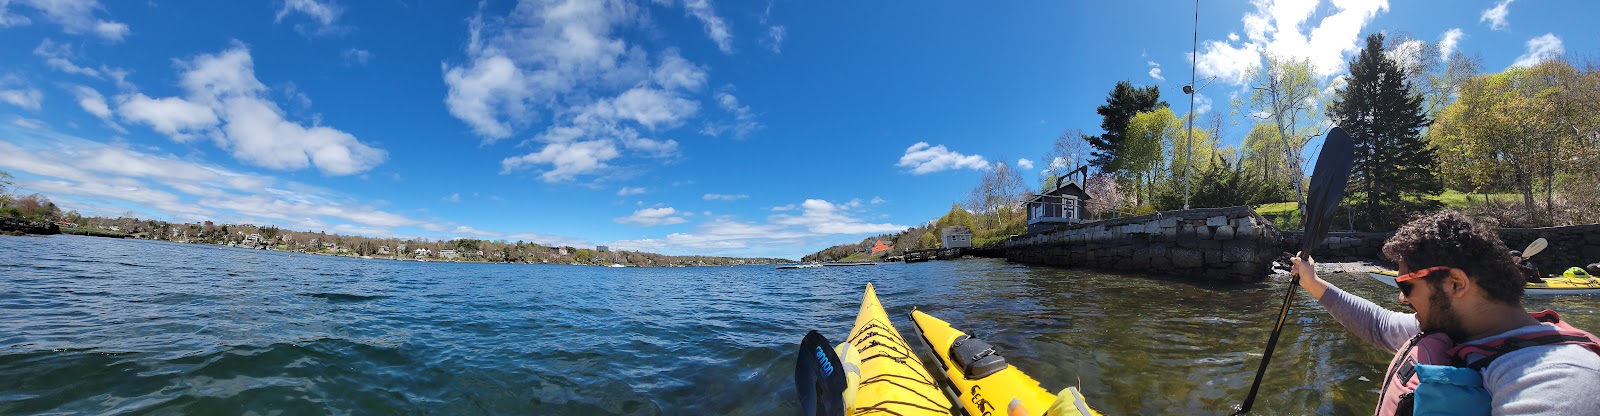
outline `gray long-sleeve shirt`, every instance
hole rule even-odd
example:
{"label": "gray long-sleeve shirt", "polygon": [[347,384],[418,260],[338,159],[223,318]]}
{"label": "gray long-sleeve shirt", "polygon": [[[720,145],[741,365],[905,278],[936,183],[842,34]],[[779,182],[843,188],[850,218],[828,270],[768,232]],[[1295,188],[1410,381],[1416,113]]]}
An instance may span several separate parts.
{"label": "gray long-sleeve shirt", "polygon": [[[1491,395],[1494,415],[1600,415],[1600,356],[1584,347],[1576,345],[1545,345],[1520,349],[1506,354],[1492,362],[1483,372],[1483,384]],[[1337,321],[1360,338],[1394,354],[1421,330],[1414,314],[1389,311],[1365,299],[1345,292],[1330,284],[1319,301]],[[1479,344],[1543,329],[1545,324],[1520,328],[1468,343]]]}

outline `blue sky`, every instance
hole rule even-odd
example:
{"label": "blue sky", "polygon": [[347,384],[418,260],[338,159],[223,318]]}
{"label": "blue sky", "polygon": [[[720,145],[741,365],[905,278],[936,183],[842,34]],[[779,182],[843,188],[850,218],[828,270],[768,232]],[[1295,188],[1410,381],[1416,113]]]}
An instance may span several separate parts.
{"label": "blue sky", "polygon": [[[910,7],[890,2],[695,1],[405,1],[293,0],[272,2],[16,0],[0,3],[0,169],[12,172],[21,191],[45,193],[64,207],[88,214],[256,224],[374,236],[502,239],[683,254],[798,257],[825,247],[928,222],[943,214],[996,162],[1038,173],[1055,137],[1068,128],[1099,134],[1097,107],[1117,80],[1159,86],[1177,113],[1185,113],[1194,6],[1184,2],[932,2]],[[1325,81],[1337,78],[1368,32],[1402,33],[1478,56],[1490,72],[1557,54],[1593,55],[1600,37],[1591,19],[1600,6],[1578,1],[1397,2],[1349,1],[1204,2],[1199,15],[1199,78],[1216,77],[1200,94],[1200,111],[1227,112],[1228,99],[1246,90],[1242,76],[1266,51],[1310,58]],[[1251,121],[1234,115],[1222,143],[1238,143]]]}

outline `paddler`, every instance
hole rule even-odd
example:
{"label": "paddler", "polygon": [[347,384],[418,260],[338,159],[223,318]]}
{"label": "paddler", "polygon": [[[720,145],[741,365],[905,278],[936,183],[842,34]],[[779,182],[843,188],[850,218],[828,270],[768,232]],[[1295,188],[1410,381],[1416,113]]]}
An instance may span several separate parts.
{"label": "paddler", "polygon": [[1455,211],[1443,211],[1409,222],[1384,244],[1383,254],[1399,264],[1400,301],[1416,313],[1393,312],[1338,288],[1316,276],[1314,261],[1295,258],[1293,269],[1301,285],[1341,324],[1361,339],[1395,354],[1382,382],[1376,414],[1451,414],[1600,415],[1600,343],[1594,336],[1565,324],[1551,310],[1529,315],[1521,304],[1525,282],[1502,241],[1491,231]]}
{"label": "paddler", "polygon": [[1510,254],[1514,262],[1521,272],[1524,279],[1529,283],[1544,283],[1543,276],[1536,266],[1522,256],[1522,252],[1517,250],[1510,250]]}

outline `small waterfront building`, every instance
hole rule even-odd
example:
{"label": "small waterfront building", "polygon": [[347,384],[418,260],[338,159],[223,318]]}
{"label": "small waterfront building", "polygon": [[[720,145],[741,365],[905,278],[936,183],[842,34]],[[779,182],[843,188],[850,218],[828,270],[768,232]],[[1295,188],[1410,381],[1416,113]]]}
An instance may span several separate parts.
{"label": "small waterfront building", "polygon": [[1052,230],[1058,225],[1083,223],[1088,215],[1086,204],[1091,198],[1080,182],[1072,180],[1076,177],[1083,177],[1087,172],[1086,167],[1081,167],[1057,179],[1054,188],[1042,194],[1032,195],[1022,203],[1027,215],[1027,225],[1029,234]]}
{"label": "small waterfront building", "polygon": [[884,251],[890,250],[892,247],[881,240],[877,240],[870,250],[870,254],[877,254]]}
{"label": "small waterfront building", "polygon": [[439,256],[445,258],[450,259],[454,259],[458,257],[457,251],[452,249],[443,249],[438,252]]}
{"label": "small waterfront building", "polygon": [[972,233],[970,228],[965,226],[950,226],[940,229],[941,241],[943,248],[967,248],[972,247]]}
{"label": "small waterfront building", "polygon": [[384,245],[381,245],[377,248],[376,253],[382,255],[388,255],[390,254],[390,250],[388,246]]}
{"label": "small waterfront building", "polygon": [[413,254],[417,257],[424,257],[428,256],[431,252],[428,248],[419,248],[414,250]]}

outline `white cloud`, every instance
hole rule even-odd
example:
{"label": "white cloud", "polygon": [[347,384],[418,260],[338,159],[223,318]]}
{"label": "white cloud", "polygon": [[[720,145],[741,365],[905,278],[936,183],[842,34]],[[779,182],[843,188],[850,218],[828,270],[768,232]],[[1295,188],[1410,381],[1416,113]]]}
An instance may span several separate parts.
{"label": "white cloud", "polygon": [[888,201],[878,196],[874,196],[870,201],[870,203],[874,205],[878,205],[886,202]]}
{"label": "white cloud", "polygon": [[[22,144],[0,141],[0,164],[15,172],[26,173],[29,187],[49,194],[64,205],[129,206],[155,213],[164,219],[190,221],[202,219],[264,224],[273,222],[283,225],[307,225],[337,220],[368,226],[391,227],[410,225],[417,221],[341,197],[330,199],[326,191],[296,183],[279,181],[273,178],[233,172],[164,155],[156,155],[52,133],[35,131],[9,131],[7,136],[23,140]],[[115,215],[121,212],[85,212],[89,214]]]}
{"label": "white cloud", "polygon": [[337,21],[344,11],[342,7],[332,1],[306,0],[284,0],[283,7],[276,13],[275,22],[282,23],[284,19],[292,14],[302,14],[316,24],[310,27],[299,24],[295,25],[296,30],[303,34],[310,35],[322,35],[343,33],[349,29],[337,25]]}
{"label": "white cloud", "polygon": [[742,139],[753,132],[761,130],[764,126],[756,118],[748,106],[741,105],[736,97],[730,93],[731,87],[718,91],[714,95],[720,108],[733,115],[734,120],[726,122],[716,122],[708,123],[700,132],[712,136],[718,136],[725,132],[732,131],[734,138]]}
{"label": "white cloud", "polygon": [[1564,48],[1563,41],[1552,33],[1548,33],[1542,36],[1531,39],[1526,42],[1527,52],[1518,57],[1512,66],[1531,67],[1550,59],[1555,58],[1564,53]]}
{"label": "white cloud", "polygon": [[703,22],[708,36],[715,42],[723,53],[733,53],[732,36],[727,24],[723,19],[716,15],[709,0],[685,0],[684,5],[688,14]]}
{"label": "white cloud", "polygon": [[616,145],[610,141],[597,140],[593,141],[549,143],[538,152],[502,159],[502,170],[503,174],[540,165],[549,164],[551,168],[541,174],[541,178],[547,182],[559,182],[570,180],[579,175],[598,171],[609,167],[607,161],[617,158],[620,154]]}
{"label": "white cloud", "polygon": [[76,55],[72,48],[71,44],[56,42],[46,37],[33,51],[34,55],[44,58],[47,65],[63,72],[99,78],[102,72],[92,68],[79,66],[70,60]]}
{"label": "white cloud", "polygon": [[453,193],[443,198],[440,201],[454,203],[458,203],[462,200],[459,193]]}
{"label": "white cloud", "polygon": [[1194,102],[1194,113],[1197,115],[1202,115],[1212,110],[1213,100],[1204,94],[1195,93]]}
{"label": "white cloud", "polygon": [[1198,58],[1196,71],[1202,76],[1217,76],[1220,80],[1237,85],[1244,85],[1249,71],[1259,66],[1264,52],[1292,58],[1305,58],[1310,60],[1317,75],[1324,77],[1332,76],[1343,68],[1345,56],[1360,49],[1362,28],[1380,13],[1388,9],[1387,0],[1354,0],[1333,2],[1332,13],[1315,20],[1318,2],[1301,0],[1263,0],[1254,2],[1256,10],[1248,13],[1241,19],[1246,32],[1242,41],[1231,33],[1228,41],[1206,40]]}
{"label": "white cloud", "polygon": [[1508,6],[1515,0],[1502,0],[1493,7],[1485,10],[1481,13],[1480,22],[1488,22],[1492,30],[1505,30],[1509,27],[1506,20],[1509,14]]}
{"label": "white cloud", "polygon": [[1146,61],[1150,68],[1148,75],[1152,78],[1158,81],[1164,81],[1165,79],[1161,74],[1162,70],[1161,69],[1160,64],[1154,61]]}
{"label": "white cloud", "polygon": [[617,193],[618,196],[626,196],[637,195],[645,193],[646,189],[642,187],[622,187]]}
{"label": "white cloud", "polygon": [[1237,33],[1233,33],[1231,32],[1227,35],[1227,39],[1230,41],[1237,41],[1240,39]]}
{"label": "white cloud", "polygon": [[212,108],[176,97],[152,98],[140,93],[120,96],[117,112],[123,119],[148,124],[155,130],[180,141],[186,141],[193,138],[196,132],[213,128],[218,124],[219,120]]}
{"label": "white cloud", "polygon": [[63,32],[70,34],[91,34],[111,42],[121,42],[131,31],[125,23],[95,18],[94,13],[105,8],[96,0],[9,0],[0,2],[0,27],[23,25],[31,24],[32,20],[19,14],[13,14],[6,8],[10,3],[31,8],[42,14],[45,20],[61,25]]}
{"label": "white cloud", "polygon": [[653,226],[679,224],[688,221],[677,213],[679,212],[671,207],[662,207],[660,208],[647,208],[638,210],[626,217],[615,218],[614,221],[620,224],[631,224],[643,226]]}
{"label": "white cloud", "polygon": [[368,50],[357,48],[351,48],[344,50],[341,54],[341,56],[348,64],[364,66],[368,64],[373,57],[373,53]]}
{"label": "white cloud", "polygon": [[79,106],[87,112],[102,120],[108,126],[122,133],[126,134],[126,130],[112,120],[112,112],[104,96],[96,90],[87,86],[77,85],[70,88],[78,102]]}
{"label": "white cloud", "polygon": [[1439,44],[1441,61],[1447,61],[1452,53],[1457,49],[1460,41],[1464,36],[1464,32],[1458,28],[1452,28],[1444,33]]}
{"label": "white cloud", "polygon": [[1028,159],[1024,158],[1019,158],[1015,165],[1019,168],[1026,170],[1030,170],[1034,168],[1034,162]]}
{"label": "white cloud", "polygon": [[239,160],[258,166],[275,169],[295,170],[313,166],[327,175],[346,175],[363,172],[383,162],[388,157],[386,152],[368,145],[349,133],[329,127],[314,124],[309,127],[286,119],[283,110],[268,98],[269,89],[255,77],[252,58],[248,49],[237,45],[216,55],[203,55],[179,63],[184,70],[179,81],[188,96],[153,99],[140,93],[119,96],[117,113],[130,121],[141,122],[180,141],[190,140],[197,134],[205,134]]}
{"label": "white cloud", "polygon": [[[704,106],[693,93],[703,90],[708,80],[706,70],[670,48],[652,52],[646,46],[628,41],[620,33],[651,29],[651,21],[636,3],[622,0],[521,0],[508,16],[476,16],[471,19],[464,61],[441,64],[448,90],[445,102],[451,114],[465,123],[486,143],[491,144],[537,124],[543,129],[521,144],[535,150],[502,160],[502,171],[535,170],[548,182],[572,181],[582,176],[610,174],[632,170],[628,165],[650,159],[671,159],[679,155],[678,141],[666,136],[699,115]],[[709,2],[693,1],[682,3],[659,1],[662,5],[682,5],[690,17],[705,23],[713,36],[726,31],[726,23],[715,17]]]}
{"label": "white cloud", "polygon": [[763,12],[759,18],[759,24],[767,27],[767,36],[758,41],[761,45],[766,47],[776,54],[780,54],[782,43],[786,35],[786,30],[785,26],[772,23],[771,15],[775,1],[769,0]]}
{"label": "white cloud", "polygon": [[966,155],[948,150],[944,145],[932,146],[925,142],[920,142],[908,147],[896,166],[908,168],[915,175],[927,174],[946,170],[963,169],[983,170],[988,168],[988,162],[983,157],[975,155]]}
{"label": "white cloud", "polygon": [[[902,230],[908,227],[899,225],[884,223],[875,224],[863,222],[846,214],[845,207],[819,199],[807,199],[800,206],[802,211],[801,215],[795,216],[780,214],[773,215],[770,219],[771,223],[778,225],[802,227],[811,233],[822,234],[865,234],[890,232]],[[849,206],[859,206],[859,201],[856,202]]]}
{"label": "white cloud", "polygon": [[36,88],[28,87],[21,87],[13,89],[0,89],[0,102],[4,102],[25,109],[35,111],[40,110],[43,98],[42,92]]}
{"label": "white cloud", "polygon": [[734,201],[748,198],[749,196],[745,194],[703,194],[703,200],[712,201]]}
{"label": "white cloud", "polygon": [[[743,255],[762,255],[795,258],[806,253],[793,253],[798,247],[813,246],[823,247],[832,244],[837,238],[832,236],[872,234],[905,230],[905,226],[883,223],[867,223],[857,218],[857,213],[848,212],[864,205],[858,200],[842,205],[819,199],[809,199],[798,205],[793,204],[772,208],[781,212],[801,210],[800,214],[775,214],[768,217],[766,223],[746,222],[727,217],[713,218],[699,225],[691,233],[674,233],[662,238],[612,242],[613,247],[671,253],[693,252],[698,253],[739,253]],[[874,198],[874,203],[879,203],[880,199]]]}

